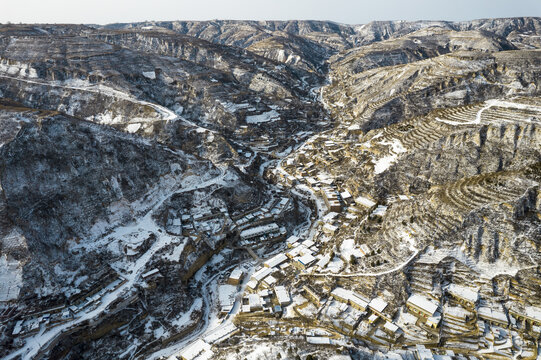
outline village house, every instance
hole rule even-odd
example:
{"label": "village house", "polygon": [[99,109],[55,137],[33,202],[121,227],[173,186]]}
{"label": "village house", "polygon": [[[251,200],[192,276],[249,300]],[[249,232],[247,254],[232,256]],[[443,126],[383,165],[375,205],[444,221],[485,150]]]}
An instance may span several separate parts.
{"label": "village house", "polygon": [[418,294],[414,294],[408,299],[406,304],[408,311],[426,320],[427,319],[435,316],[439,306],[426,298]]}
{"label": "village house", "polygon": [[275,223],[271,223],[269,224],[263,225],[251,228],[244,230],[240,233],[240,236],[241,240],[248,240],[256,238],[261,236],[264,235],[275,233],[279,233],[281,231],[280,230],[279,226]]}
{"label": "village house", "polygon": [[263,279],[269,275],[274,272],[274,269],[266,267],[262,267],[254,273],[250,279],[258,283],[263,280]]}
{"label": "village house", "polygon": [[378,297],[372,299],[368,305],[368,306],[373,312],[379,316],[385,317],[386,318],[388,317],[384,312],[388,305],[388,303],[382,299]]}
{"label": "village house", "polygon": [[308,285],[304,285],[303,288],[304,291],[306,296],[315,304],[318,306],[321,306],[321,296],[312,288]]}
{"label": "village house", "polygon": [[179,354],[180,355],[180,359],[185,360],[193,360],[200,357],[203,358],[210,358],[213,354],[211,349],[211,345],[200,339],[184,348]]}
{"label": "village house", "polygon": [[474,289],[468,287],[452,284],[447,288],[447,293],[456,301],[465,308],[470,310],[474,310],[478,303],[479,299],[478,291]]}
{"label": "village house", "polygon": [[538,308],[530,306],[524,306],[516,304],[512,304],[508,310],[509,314],[514,317],[517,321],[522,323],[522,329],[526,328],[525,325],[527,325],[527,328],[531,329],[536,326],[538,327],[541,326],[541,308]]}
{"label": "village house", "polygon": [[304,270],[308,268],[318,260],[310,253],[305,253],[305,254],[301,256],[294,259],[294,266],[302,270]]}
{"label": "village house", "polygon": [[277,282],[277,279],[271,275],[270,275],[266,277],[262,280],[262,284],[266,287],[269,288],[273,288]]}
{"label": "village house", "polygon": [[227,281],[227,284],[234,285],[239,285],[243,279],[244,273],[241,269],[237,268],[231,272],[231,273]]}
{"label": "village house", "polygon": [[288,259],[286,255],[282,253],[279,254],[271,258],[264,262],[264,266],[269,268],[273,268],[280,265]]}
{"label": "village house", "polygon": [[263,306],[261,298],[258,294],[249,294],[248,296],[248,300],[250,311],[255,311],[262,310],[263,308]]}
{"label": "village house", "polygon": [[345,303],[361,311],[365,311],[368,306],[368,302],[364,299],[358,294],[352,291],[340,287],[336,287],[331,293],[331,296],[338,301]]}
{"label": "village house", "polygon": [[334,189],[330,187],[325,187],[321,189],[323,197],[329,211],[332,212],[337,212],[337,213],[341,212],[342,208],[338,195],[337,191]]}
{"label": "village house", "polygon": [[478,317],[483,320],[489,323],[489,324],[504,327],[508,327],[509,323],[508,319],[505,313],[501,307],[497,308],[495,307],[483,306],[478,308],[477,313]]}
{"label": "village house", "polygon": [[229,313],[232,309],[235,302],[236,286],[232,285],[220,285],[218,288],[218,298],[220,307],[220,311],[223,315]]}
{"label": "village house", "polygon": [[335,235],[338,231],[338,227],[328,223],[324,225],[322,230],[323,230],[324,233],[331,236]]}
{"label": "village house", "polygon": [[393,342],[396,342],[399,337],[401,336],[401,332],[399,327],[395,324],[391,322],[387,321],[386,321],[383,327],[383,331],[389,336],[390,336]]}
{"label": "village house", "polygon": [[283,286],[276,286],[274,289],[275,294],[278,302],[281,306],[286,306],[290,304],[291,302],[291,298],[289,293],[287,289]]}
{"label": "village house", "polygon": [[300,240],[299,237],[293,235],[289,237],[288,237],[286,241],[288,248],[293,248],[298,242]]}

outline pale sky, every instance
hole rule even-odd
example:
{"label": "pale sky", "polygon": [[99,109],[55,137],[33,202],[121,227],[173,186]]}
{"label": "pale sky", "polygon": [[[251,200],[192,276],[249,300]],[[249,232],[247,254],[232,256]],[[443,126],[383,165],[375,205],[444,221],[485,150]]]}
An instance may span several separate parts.
{"label": "pale sky", "polygon": [[351,24],[361,24],[376,20],[469,20],[483,18],[529,16],[541,16],[541,0],[315,0],[136,0],[3,0],[4,4],[0,12],[0,23],[70,23],[103,24],[121,22],[136,22],[148,20],[203,20],[220,19],[285,20],[297,19],[328,20]]}

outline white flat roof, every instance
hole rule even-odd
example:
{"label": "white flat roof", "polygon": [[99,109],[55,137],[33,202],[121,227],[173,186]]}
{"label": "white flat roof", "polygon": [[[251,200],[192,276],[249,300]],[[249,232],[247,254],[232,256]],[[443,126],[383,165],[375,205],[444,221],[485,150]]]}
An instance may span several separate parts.
{"label": "white flat roof", "polygon": [[407,302],[417,307],[422,309],[427,312],[432,317],[437,310],[438,308],[438,305],[432,302],[426,298],[420,295],[416,294],[413,294],[407,301]]}
{"label": "white flat roof", "polygon": [[262,304],[260,296],[257,294],[249,294],[248,297],[250,308],[258,308],[262,306]]}
{"label": "white flat roof", "polygon": [[317,262],[316,266],[319,266],[321,268],[325,267],[330,261],[330,255],[328,254],[324,256]]}
{"label": "white flat roof", "polygon": [[270,268],[272,268],[281,264],[286,261],[288,259],[286,255],[282,253],[279,254],[265,261],[264,265]]}
{"label": "white flat roof", "polygon": [[268,286],[272,286],[273,285],[277,282],[276,278],[274,278],[271,274],[263,279],[263,283],[264,281]]}
{"label": "white flat roof", "polygon": [[361,307],[365,308],[368,306],[368,302],[367,302],[358,294],[350,290],[339,287],[336,287],[331,293],[331,294],[339,297],[351,302],[352,303],[360,306]]}
{"label": "white flat roof", "polygon": [[253,289],[255,289],[257,287],[258,283],[259,282],[255,280],[251,280],[247,283],[247,287]]}
{"label": "white flat roof", "polygon": [[288,244],[292,244],[298,241],[299,241],[299,237],[293,235],[289,237],[286,241]]}
{"label": "white flat roof", "polygon": [[360,196],[354,199],[356,203],[370,208],[371,207],[375,206],[376,204],[375,202],[369,199],[362,196]]}
{"label": "white flat roof", "polygon": [[451,284],[448,289],[449,292],[454,295],[462,298],[465,299],[470,302],[474,303],[478,300],[479,296],[477,291],[474,289],[467,287],[454,284]]}
{"label": "white flat roof", "polygon": [[387,321],[384,326],[384,328],[393,333],[394,333],[399,330],[398,326],[392,323]]}
{"label": "white flat roof", "polygon": [[244,272],[241,269],[237,268],[231,272],[230,277],[232,279],[237,279],[237,280],[241,278],[242,277]]}
{"label": "white flat roof", "polygon": [[264,278],[272,273],[273,271],[271,268],[263,267],[252,275],[251,279],[255,280],[258,282],[262,280]]}
{"label": "white flat roof", "polygon": [[378,312],[383,312],[387,306],[388,304],[387,302],[382,299],[378,297],[375,298],[371,300],[368,306],[374,310]]}

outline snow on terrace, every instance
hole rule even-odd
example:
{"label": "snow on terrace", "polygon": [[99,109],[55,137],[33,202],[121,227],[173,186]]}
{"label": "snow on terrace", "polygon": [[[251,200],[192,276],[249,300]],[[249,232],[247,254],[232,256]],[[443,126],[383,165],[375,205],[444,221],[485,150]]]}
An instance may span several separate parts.
{"label": "snow on terrace", "polygon": [[225,110],[231,113],[234,113],[240,110],[246,110],[254,111],[256,110],[253,106],[248,103],[243,103],[239,104],[218,100],[219,103],[223,106]]}
{"label": "snow on terrace", "polygon": [[351,238],[352,239],[345,239],[342,243],[340,247],[340,251],[342,255],[345,259],[350,259],[352,255],[356,258],[360,258],[364,256],[360,249],[356,246],[355,241],[355,240]]}
{"label": "snow on terrace", "polygon": [[280,119],[280,115],[276,110],[272,110],[268,112],[267,112],[257,115],[251,115],[246,117],[246,122],[249,124],[253,124],[262,123],[279,120]]}
{"label": "snow on terrace", "polygon": [[[482,118],[482,114],[487,110],[493,107],[497,107],[509,109],[527,110],[536,112],[541,113],[541,107],[539,106],[532,105],[503,100],[493,99],[485,102],[485,106],[478,111],[474,120],[470,121],[454,121],[435,117],[435,120],[446,124],[454,126],[467,125],[480,125]],[[523,119],[527,122],[532,122],[532,120]],[[511,120],[510,122],[516,122]]]}
{"label": "snow on terrace", "polygon": [[473,270],[484,276],[491,278],[500,275],[508,275],[515,276],[518,271],[533,268],[536,266],[520,266],[520,264],[512,263],[500,259],[493,263],[490,263],[482,261],[474,261],[466,255],[464,246],[461,248],[456,248],[452,250],[448,249],[434,249],[433,247],[429,247],[425,253],[420,257],[419,261],[423,262],[436,264],[441,262],[446,257],[451,257],[459,261]]}

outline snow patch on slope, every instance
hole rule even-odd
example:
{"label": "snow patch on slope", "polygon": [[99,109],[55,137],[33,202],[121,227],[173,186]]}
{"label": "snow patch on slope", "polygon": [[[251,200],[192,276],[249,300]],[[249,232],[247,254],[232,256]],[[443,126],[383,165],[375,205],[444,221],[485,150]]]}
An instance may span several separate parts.
{"label": "snow patch on slope", "polygon": [[254,124],[267,122],[279,120],[280,118],[280,114],[275,110],[271,110],[271,111],[256,115],[247,116],[246,118],[246,122],[250,124]]}
{"label": "snow patch on slope", "polygon": [[381,141],[380,144],[383,145],[391,145],[390,155],[382,157],[374,162],[374,170],[375,174],[379,174],[387,170],[397,159],[399,154],[406,152],[406,151],[399,139],[393,139],[392,142]]}

